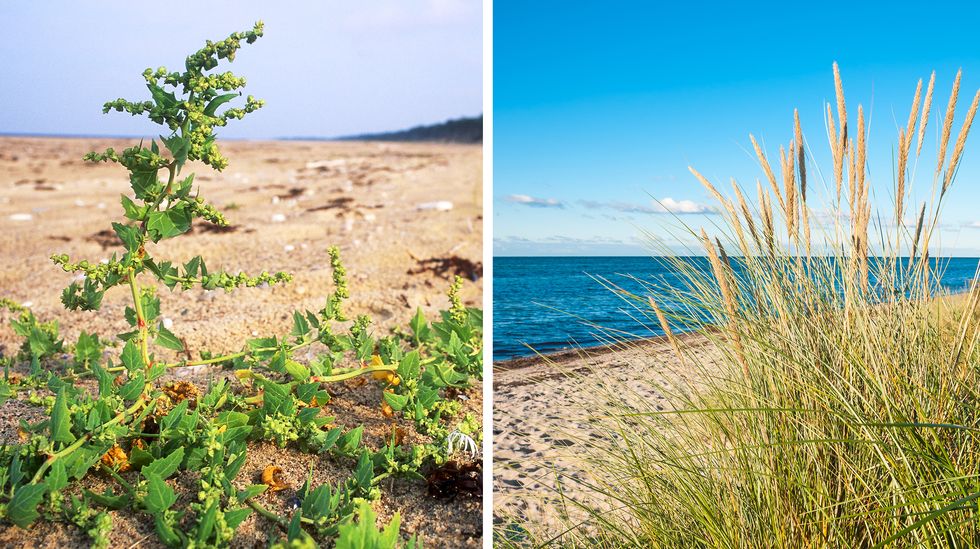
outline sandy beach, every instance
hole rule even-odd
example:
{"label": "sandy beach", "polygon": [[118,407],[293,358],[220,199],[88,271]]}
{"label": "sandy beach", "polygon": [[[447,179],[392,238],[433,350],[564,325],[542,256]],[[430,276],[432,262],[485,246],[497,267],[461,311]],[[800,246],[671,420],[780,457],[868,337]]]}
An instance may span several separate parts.
{"label": "sandy beach", "polygon": [[[419,306],[430,318],[450,304],[445,294],[455,273],[468,279],[461,296],[468,306],[482,305],[482,155],[481,146],[347,142],[227,142],[222,148],[231,165],[221,174],[199,165],[189,165],[203,196],[224,212],[232,227],[222,231],[197,223],[189,235],[157,244],[153,255],[181,262],[203,254],[211,270],[257,272],[283,270],[295,275],[290,285],[242,290],[232,293],[158,289],[162,313],[196,359],[203,349],[217,353],[238,350],[248,337],[289,333],[292,310],[319,310],[332,283],[326,247],[339,245],[350,281],[349,313],[371,315],[378,335],[397,325],[405,326]],[[120,248],[108,224],[122,218],[119,196],[131,192],[125,171],[117,166],[82,162],[81,157],[89,151],[130,146],[135,140],[1,137],[0,152],[0,296],[28,304],[41,320],[58,319],[63,337],[71,343],[83,329],[110,338],[128,328],[122,312],[131,299],[125,286],[107,292],[100,312],[65,312],[58,297],[73,278],[47,259],[55,252],[99,262]],[[381,499],[375,506],[383,520],[400,511],[403,532],[418,533],[427,547],[481,547],[481,501],[472,497],[437,501],[427,495],[425,482],[384,481]],[[298,489],[312,467],[315,482],[336,482],[348,476],[350,468],[329,458],[253,443],[240,479],[247,485],[270,462],[281,466],[290,485]],[[379,386],[350,383],[337,387],[330,404],[341,425],[365,424],[365,444],[376,448],[394,427],[378,413],[382,393]],[[69,524],[36,523],[28,532],[11,526],[0,533],[0,546],[86,546],[85,534]],[[152,524],[136,513],[113,512],[112,547],[153,546],[159,543]],[[240,527],[237,545],[263,547],[275,527],[252,516]],[[0,407],[2,437],[14,437],[18,418],[35,419],[38,411],[15,400]],[[0,313],[0,354],[12,355],[21,343],[8,324],[10,313]],[[464,411],[481,418],[482,388],[478,385],[464,392]],[[292,491],[260,496],[268,507],[282,510]],[[202,368],[177,374],[202,383],[210,376],[226,374]],[[101,491],[106,479],[92,474],[90,489]],[[193,489],[193,474],[177,480]]]}
{"label": "sandy beach", "polygon": [[[227,214],[231,230],[219,231],[198,222],[191,235],[157,244],[156,255],[179,262],[203,254],[210,268],[253,273],[282,270],[295,274],[293,284],[228,294],[224,292],[161,293],[162,309],[191,349],[233,350],[252,333],[288,332],[292,309],[320,309],[331,278],[326,247],[338,244],[351,279],[351,310],[370,315],[385,327],[406,321],[419,305],[430,315],[447,304],[444,295],[456,264],[482,277],[482,253],[482,159],[480,146],[335,142],[230,142],[223,147],[231,165],[221,174],[205,166],[189,165],[203,196]],[[119,196],[131,191],[125,172],[116,165],[86,163],[80,159],[87,152],[112,147],[121,150],[133,140],[4,138],[0,138],[0,250],[4,259],[0,272],[3,297],[29,303],[40,317],[63,319],[63,333],[73,339],[81,329],[122,332],[126,325],[120,310],[130,299],[123,287],[107,293],[101,312],[66,315],[58,298],[72,278],[48,260],[53,252],[96,261],[110,256],[119,247],[108,223],[122,218]],[[471,306],[481,303],[482,282],[465,285],[463,296]],[[441,201],[452,202],[452,210],[418,209],[419,205]],[[9,331],[2,331],[0,344],[13,344]]]}
{"label": "sandy beach", "polygon": [[[659,388],[692,381],[684,371],[669,343],[661,337],[627,344],[565,351],[549,355],[501,361],[494,364],[494,521],[497,528],[507,525],[512,517],[525,524],[537,525],[541,531],[554,533],[564,523],[559,520],[559,513],[575,514],[575,510],[559,507],[559,491],[567,498],[595,502],[595,495],[576,481],[590,482],[589,474],[582,460],[582,449],[593,441],[608,440],[609,434],[590,421],[589,414],[598,411],[606,403],[603,393],[594,391],[597,386],[615,391],[619,388],[659,409],[667,409],[670,404]],[[690,333],[679,338],[690,360],[697,360],[706,365],[716,360],[717,351],[706,337]]]}

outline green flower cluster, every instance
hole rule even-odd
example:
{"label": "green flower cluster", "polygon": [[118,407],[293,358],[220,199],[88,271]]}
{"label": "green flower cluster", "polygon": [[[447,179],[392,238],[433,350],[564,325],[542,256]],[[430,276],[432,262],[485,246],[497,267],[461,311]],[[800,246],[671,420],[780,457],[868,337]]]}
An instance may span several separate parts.
{"label": "green flower cluster", "polygon": [[263,21],[257,21],[251,31],[233,33],[226,39],[216,42],[207,41],[205,47],[190,55],[186,58],[185,65],[188,74],[199,74],[204,71],[209,70],[217,66],[218,60],[226,58],[230,61],[234,61],[236,52],[241,46],[241,41],[245,40],[248,44],[254,43],[259,37],[263,36],[264,26]]}
{"label": "green flower cluster", "polygon": [[70,257],[66,254],[56,254],[49,257],[53,262],[58,265],[66,272],[82,272],[88,280],[89,279],[102,282],[111,276],[116,276],[120,277],[125,276],[129,266],[122,262],[111,259],[106,262],[92,263],[87,260],[82,260],[76,263],[70,262]]}
{"label": "green flower cluster", "polygon": [[271,284],[287,283],[292,281],[292,274],[284,272],[269,273],[264,271],[257,276],[250,276],[244,272],[233,275],[226,272],[220,272],[203,275],[199,278],[191,277],[182,277],[168,276],[169,281],[180,285],[182,289],[186,290],[196,285],[200,285],[203,289],[210,290],[222,288],[229,292],[239,287],[256,287],[265,284]]}
{"label": "green flower cluster", "polygon": [[20,304],[12,300],[5,298],[0,297],[0,309],[6,309],[12,312],[22,312],[27,310],[27,308]]}
{"label": "green flower cluster", "polygon": [[207,203],[202,198],[197,198],[190,202],[192,214],[196,217],[202,218],[218,226],[225,227],[229,225],[223,214],[212,205]]}
{"label": "green flower cluster", "polygon": [[288,443],[299,439],[299,433],[295,416],[286,416],[278,412],[263,417],[259,425],[260,432],[263,439],[275,441],[283,449]]}
{"label": "green flower cluster", "polygon": [[86,154],[82,159],[92,162],[117,162],[132,172],[154,172],[160,169],[167,167],[170,161],[152,149],[145,148],[140,146],[126,148],[121,156],[112,148],[107,148],[103,153],[91,152]]}
{"label": "green flower cluster", "polygon": [[76,525],[85,530],[91,541],[90,547],[94,549],[106,549],[109,545],[109,534],[112,529],[112,518],[108,513],[96,511],[84,503],[73,496],[72,510],[69,515],[72,522]]}
{"label": "green flower cluster", "polygon": [[447,293],[451,303],[450,311],[450,318],[458,324],[465,324],[468,315],[467,311],[460,298],[459,293],[462,287],[463,280],[460,276],[456,275],[453,283]]}
{"label": "green flower cluster", "polygon": [[[207,41],[205,47],[187,57],[184,72],[173,72],[164,67],[155,69],[148,68],[142,73],[153,100],[131,101],[121,98],[104,103],[103,113],[112,111],[125,112],[135,116],[144,114],[155,123],[166,126],[173,132],[172,136],[179,136],[187,141],[187,148],[180,153],[187,160],[198,160],[220,171],[228,165],[215,143],[214,127],[224,127],[231,118],[238,120],[264,106],[264,101],[248,96],[244,106],[228,108],[222,113],[217,112],[218,108],[241,95],[238,90],[246,86],[246,79],[230,72],[204,74],[218,65],[220,59],[233,60],[243,41],[251,43],[263,35],[263,24],[260,20],[250,31],[233,33],[226,39],[216,42]],[[89,155],[87,159],[94,161],[121,161],[110,148],[106,153]],[[148,150],[141,147],[134,149],[139,155]]]}
{"label": "green flower cluster", "polygon": [[344,321],[348,319],[343,311],[342,302],[350,297],[346,276],[346,270],[341,260],[339,247],[332,246],[327,250],[330,258],[331,268],[333,273],[334,291],[328,298],[326,305],[322,312],[322,316],[324,320],[331,320]]}

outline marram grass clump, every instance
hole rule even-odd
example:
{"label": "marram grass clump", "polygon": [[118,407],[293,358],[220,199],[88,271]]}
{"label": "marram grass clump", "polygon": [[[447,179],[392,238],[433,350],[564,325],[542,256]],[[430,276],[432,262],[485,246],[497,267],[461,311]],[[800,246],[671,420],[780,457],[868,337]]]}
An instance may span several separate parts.
{"label": "marram grass clump", "polygon": [[[790,145],[780,148],[776,166],[754,138],[750,138],[763,172],[754,203],[734,180],[731,199],[692,167],[691,171],[718,201],[721,220],[713,232],[687,229],[700,242],[708,264],[674,256],[667,259],[683,279],[681,287],[649,285],[649,295],[632,297],[664,331],[691,383],[662,389],[672,408],[662,411],[643,399],[596,385],[605,408],[590,415],[600,432],[614,433],[603,441],[588,442],[585,460],[594,499],[566,497],[563,504],[586,518],[566,521],[568,530],[536,536],[534,525],[497,532],[499,540],[520,545],[534,541],[585,547],[963,547],[980,545],[980,290],[937,299],[942,262],[931,259],[944,203],[948,202],[980,96],[978,91],[954,133],[960,78],[958,73],[939,128],[936,162],[921,157],[936,80],[932,75],[923,98],[920,80],[907,123],[899,129],[893,187],[876,189],[876,195],[894,197],[887,212],[873,209],[866,154],[868,130],[862,106],[848,114],[841,78],[835,64],[836,105],[827,105],[826,124],[833,166],[821,176],[804,152],[810,150],[796,115]],[[698,330],[714,344],[716,361],[699,358],[674,337],[678,330]],[[918,170],[926,173],[928,202],[909,204]],[[817,208],[812,198],[819,193],[831,198]]]}

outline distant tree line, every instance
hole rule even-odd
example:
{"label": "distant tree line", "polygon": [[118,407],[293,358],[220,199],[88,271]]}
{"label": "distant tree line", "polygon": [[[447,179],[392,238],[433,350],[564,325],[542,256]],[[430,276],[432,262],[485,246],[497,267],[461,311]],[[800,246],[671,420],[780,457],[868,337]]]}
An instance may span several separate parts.
{"label": "distant tree line", "polygon": [[355,135],[341,138],[343,140],[383,141],[428,142],[467,143],[482,143],[483,131],[483,122],[482,115],[474,117],[467,117],[450,120],[437,124],[417,126],[404,130],[380,133]]}

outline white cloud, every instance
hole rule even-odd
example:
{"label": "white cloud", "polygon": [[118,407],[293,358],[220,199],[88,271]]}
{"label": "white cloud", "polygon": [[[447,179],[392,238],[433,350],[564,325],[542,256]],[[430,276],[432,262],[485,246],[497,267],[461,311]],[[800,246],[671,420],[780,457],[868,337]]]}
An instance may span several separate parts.
{"label": "white cloud", "polygon": [[520,194],[513,194],[505,197],[505,200],[514,203],[526,205],[531,207],[548,208],[564,208],[564,203],[556,199],[550,198],[541,198]]}
{"label": "white cloud", "polygon": [[662,210],[665,213],[688,214],[694,214],[715,213],[715,209],[707,205],[688,200],[682,200],[678,201],[668,197],[653,203],[654,208]]}
{"label": "white cloud", "polygon": [[582,200],[578,203],[588,209],[609,208],[624,213],[661,214],[712,214],[717,213],[716,209],[710,206],[690,200],[676,200],[670,197],[657,200],[653,200],[649,205],[626,202],[603,202],[587,200]]}
{"label": "white cloud", "polygon": [[969,228],[975,228],[980,229],[980,221],[975,221],[971,223],[967,223],[965,226]]}

